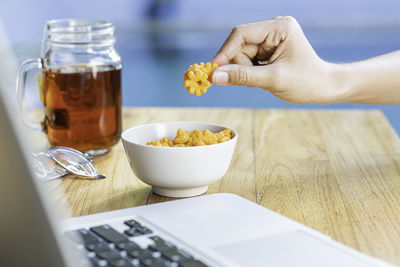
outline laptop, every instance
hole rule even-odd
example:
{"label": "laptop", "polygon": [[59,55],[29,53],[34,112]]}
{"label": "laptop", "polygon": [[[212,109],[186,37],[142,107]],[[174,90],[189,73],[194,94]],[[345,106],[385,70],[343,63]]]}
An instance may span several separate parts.
{"label": "laptop", "polygon": [[329,237],[303,225],[236,195],[225,193],[213,194],[150,205],[129,208],[62,220],[56,218],[50,195],[44,183],[35,178],[30,169],[28,154],[30,145],[25,138],[21,138],[24,129],[18,125],[19,120],[4,93],[4,88],[0,88],[0,168],[1,172],[0,187],[0,266],[10,267],[23,266],[59,267],[66,266],[114,266],[125,267],[138,266],[169,267],[238,266],[311,266],[392,266],[382,261],[368,256],[334,241]]}

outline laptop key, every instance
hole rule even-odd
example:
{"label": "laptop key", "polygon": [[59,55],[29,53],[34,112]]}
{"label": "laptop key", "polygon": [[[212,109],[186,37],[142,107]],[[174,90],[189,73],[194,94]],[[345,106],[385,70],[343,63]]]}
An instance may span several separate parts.
{"label": "laptop key", "polygon": [[133,267],[133,266],[130,262],[125,259],[120,259],[118,260],[110,260],[109,263],[111,266],[116,267]]}
{"label": "laptop key", "polygon": [[97,243],[92,243],[85,246],[87,250],[97,252],[105,251],[110,250],[110,247],[104,242],[95,242]]}
{"label": "laptop key", "polygon": [[163,257],[173,262],[181,262],[191,260],[194,258],[186,252],[182,250],[178,249],[180,250],[172,251],[167,251],[162,253]]}
{"label": "laptop key", "polygon": [[108,242],[115,243],[123,242],[127,242],[128,240],[128,238],[124,235],[121,233],[120,233],[110,226],[108,225],[100,225],[102,226],[93,227],[89,229],[96,234],[101,237]]}
{"label": "laptop key", "polygon": [[155,251],[165,252],[168,251],[176,250],[176,246],[171,243],[167,241],[162,241],[164,242],[157,242],[152,245],[149,246],[149,248]]}
{"label": "laptop key", "polygon": [[141,224],[135,220],[127,220],[129,221],[125,221],[124,223],[129,226],[132,227],[134,227]]}
{"label": "laptop key", "polygon": [[116,247],[122,250],[129,251],[136,250],[140,249],[140,246],[135,243],[131,241],[127,241],[129,242],[122,242],[117,244]]}
{"label": "laptop key", "polygon": [[202,262],[198,260],[191,260],[189,261],[180,262],[179,264],[179,267],[208,267],[208,265],[207,265]]}
{"label": "laptop key", "polygon": [[89,231],[85,229],[81,229],[73,231],[67,232],[66,231],[64,235],[71,240],[78,244],[88,244],[97,242],[100,240],[94,234]]}
{"label": "laptop key", "polygon": [[152,233],[152,229],[151,231],[150,229],[146,227],[141,225],[138,225],[133,227],[144,234],[148,234]]}
{"label": "laptop key", "polygon": [[135,228],[130,228],[132,229],[125,230],[124,233],[129,236],[139,236],[145,234],[141,232]]}
{"label": "laptop key", "polygon": [[153,252],[153,251],[146,249],[138,249],[140,250],[128,251],[128,255],[133,258],[141,260],[143,259],[152,258]]}
{"label": "laptop key", "polygon": [[155,236],[148,237],[156,243],[161,242],[165,242],[161,237],[155,235]]}
{"label": "laptop key", "polygon": [[108,264],[106,260],[95,257],[90,259],[91,263],[92,266],[95,267],[103,267],[108,266]]}
{"label": "laptop key", "polygon": [[108,261],[113,260],[117,260],[122,258],[120,254],[117,251],[113,250],[110,250],[106,251],[101,251],[96,253],[96,254],[98,257]]}
{"label": "laptop key", "polygon": [[168,267],[168,263],[159,258],[146,258],[148,259],[144,259],[140,260],[140,263],[145,266],[152,267]]}

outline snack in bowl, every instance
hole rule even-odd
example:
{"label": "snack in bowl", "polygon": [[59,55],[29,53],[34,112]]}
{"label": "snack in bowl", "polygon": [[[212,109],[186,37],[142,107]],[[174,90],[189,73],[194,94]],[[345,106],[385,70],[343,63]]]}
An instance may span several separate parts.
{"label": "snack in bowl", "polygon": [[[152,186],[152,191],[160,195],[171,197],[186,197],[198,195],[205,193],[208,189],[208,185],[217,181],[223,177],[229,168],[238,137],[237,133],[234,129],[221,125],[203,122],[181,121],[177,122],[167,122],[147,124],[133,127],[124,131],[121,136],[125,150],[133,172],[141,181]],[[199,145],[201,142],[213,142],[214,138],[207,132],[214,133],[219,133],[221,132],[227,134],[229,131],[231,139],[224,142],[207,145]],[[204,135],[203,139],[196,141],[198,145],[187,147],[188,140],[188,135],[186,131]],[[145,144],[150,140],[160,140],[165,143],[173,144],[173,139],[179,147],[155,146]],[[179,128],[184,130],[174,138]]]}
{"label": "snack in bowl", "polygon": [[168,137],[164,137],[159,141],[151,141],[146,143],[147,145],[167,147],[184,147],[197,146],[210,145],[225,142],[231,139],[233,134],[232,130],[228,128],[216,133],[214,133],[206,129],[202,132],[197,129],[191,132],[189,131],[185,131],[180,128],[177,130],[177,134],[173,141]]}

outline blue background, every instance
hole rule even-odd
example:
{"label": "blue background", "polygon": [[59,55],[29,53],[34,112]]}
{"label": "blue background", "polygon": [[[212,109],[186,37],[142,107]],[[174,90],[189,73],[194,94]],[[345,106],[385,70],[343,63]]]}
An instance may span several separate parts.
{"label": "blue background", "polygon": [[0,16],[19,64],[24,59],[39,56],[43,27],[46,20],[60,18],[91,18],[112,20],[116,24],[117,49],[123,60],[123,102],[125,106],[204,106],[267,108],[324,108],[367,109],[374,108],[383,110],[396,130],[400,133],[399,106],[376,106],[351,104],[315,105],[295,105],[284,102],[257,88],[212,86],[208,93],[200,97],[189,95],[182,84],[183,72],[193,62],[210,61],[234,25],[269,19],[279,15],[292,15],[298,20],[310,42],[320,57],[330,62],[347,62],[359,60],[400,49],[400,0],[368,1],[350,0],[324,1],[310,0],[296,1],[292,0],[268,1],[231,1],[227,0],[217,1],[204,0],[158,1],[143,0],[139,1],[128,0],[110,1],[99,0],[95,1],[54,1],[3,0],[0,4]]}

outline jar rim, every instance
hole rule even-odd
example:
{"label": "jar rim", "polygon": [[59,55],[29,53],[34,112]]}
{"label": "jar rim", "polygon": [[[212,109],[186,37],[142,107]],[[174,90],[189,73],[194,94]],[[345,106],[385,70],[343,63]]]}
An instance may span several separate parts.
{"label": "jar rim", "polygon": [[115,28],[112,22],[105,20],[79,19],[54,19],[46,22],[44,39],[48,42],[59,45],[99,45],[97,46],[111,45],[115,43],[114,32]]}
{"label": "jar rim", "polygon": [[71,34],[88,33],[95,33],[100,31],[109,30],[114,30],[113,22],[105,20],[79,19],[53,19],[55,20],[50,20],[46,22],[46,31],[49,33]]}

